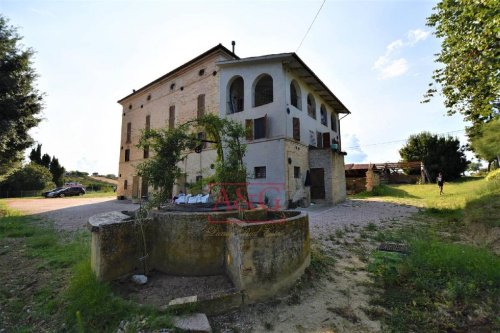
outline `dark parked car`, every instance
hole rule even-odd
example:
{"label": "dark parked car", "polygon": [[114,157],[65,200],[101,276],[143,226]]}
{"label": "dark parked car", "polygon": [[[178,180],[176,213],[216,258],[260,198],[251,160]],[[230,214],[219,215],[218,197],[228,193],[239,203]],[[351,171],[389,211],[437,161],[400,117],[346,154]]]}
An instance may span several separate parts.
{"label": "dark parked car", "polygon": [[79,186],[71,186],[73,187],[68,187],[57,190],[58,191],[49,192],[46,197],[57,197],[74,196],[83,195],[86,193],[84,188]]}
{"label": "dark parked car", "polygon": [[44,192],[41,194],[42,196],[47,198],[49,193],[55,192],[65,188],[61,187],[57,187],[57,188]]}

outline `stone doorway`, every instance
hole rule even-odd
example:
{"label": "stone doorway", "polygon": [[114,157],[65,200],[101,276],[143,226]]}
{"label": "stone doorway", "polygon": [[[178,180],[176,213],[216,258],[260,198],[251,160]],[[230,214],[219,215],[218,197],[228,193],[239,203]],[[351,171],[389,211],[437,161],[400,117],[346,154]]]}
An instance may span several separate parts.
{"label": "stone doorway", "polygon": [[322,168],[312,168],[310,169],[311,179],[311,200],[325,199],[325,190],[324,173],[324,169]]}

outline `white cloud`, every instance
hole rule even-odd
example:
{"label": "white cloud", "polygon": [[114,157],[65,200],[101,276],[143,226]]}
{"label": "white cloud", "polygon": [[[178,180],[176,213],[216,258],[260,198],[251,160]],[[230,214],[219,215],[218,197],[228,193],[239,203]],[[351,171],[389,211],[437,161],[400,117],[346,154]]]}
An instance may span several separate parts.
{"label": "white cloud", "polygon": [[379,57],[375,62],[373,68],[374,69],[379,72],[379,79],[383,80],[400,76],[404,74],[408,71],[409,67],[408,61],[404,57],[400,57],[400,55],[405,48],[414,46],[417,42],[425,40],[431,32],[418,29],[408,31],[406,40],[398,39],[390,43],[386,48],[385,54]]}
{"label": "white cloud", "polygon": [[430,35],[430,31],[425,31],[420,29],[416,29],[414,30],[410,30],[408,33],[408,40],[411,46],[419,42],[424,40]]}

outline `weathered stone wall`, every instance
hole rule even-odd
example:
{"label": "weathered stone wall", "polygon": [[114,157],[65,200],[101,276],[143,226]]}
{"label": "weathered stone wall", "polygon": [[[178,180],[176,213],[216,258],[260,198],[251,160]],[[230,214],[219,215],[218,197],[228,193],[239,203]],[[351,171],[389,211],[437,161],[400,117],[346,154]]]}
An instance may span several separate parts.
{"label": "weathered stone wall", "polygon": [[[145,233],[147,253],[146,269],[155,269],[169,274],[182,275],[208,275],[227,274],[237,288],[243,292],[249,302],[269,297],[280,291],[289,287],[302,275],[310,260],[310,242],[308,217],[305,213],[288,211],[276,213],[259,209],[245,212],[243,221],[236,219],[238,212],[202,213],[168,212],[152,212],[149,219],[143,224]],[[89,222],[92,232],[92,267],[99,280],[108,281],[137,272],[142,272],[143,262],[139,259],[145,255],[141,232],[136,223],[121,213],[113,212],[92,217]],[[262,219],[269,220],[264,222],[248,222]]]}
{"label": "weathered stone wall", "polygon": [[310,149],[309,154],[310,168],[324,168],[325,196],[325,201],[331,203],[338,203],[344,201],[346,198],[346,184],[344,160],[344,156],[336,152],[333,152],[329,149]]}
{"label": "weathered stone wall", "polygon": [[270,297],[280,291],[289,288],[304,272],[310,261],[310,242],[308,218],[304,213],[294,212],[296,216],[291,217],[289,213],[283,222],[261,223],[247,223],[233,218],[228,225],[227,250],[227,261],[226,270],[236,287],[244,292],[247,301],[251,302]]}

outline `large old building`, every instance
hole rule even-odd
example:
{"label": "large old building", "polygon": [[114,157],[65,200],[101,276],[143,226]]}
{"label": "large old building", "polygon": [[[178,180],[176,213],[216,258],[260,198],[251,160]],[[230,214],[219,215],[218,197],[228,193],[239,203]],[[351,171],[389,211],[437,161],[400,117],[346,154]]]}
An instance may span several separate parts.
{"label": "large old building", "polygon": [[[294,52],[241,59],[222,45],[218,45],[176,69],[118,101],[123,107],[118,195],[129,198],[139,197],[148,194],[148,185],[135,175],[135,167],[149,156],[149,151],[136,148],[142,130],[149,128],[172,127],[205,113],[211,113],[239,121],[247,128],[247,152],[244,158],[248,173],[249,193],[253,198],[265,198],[270,205],[284,207],[296,204],[307,204],[312,201],[337,203],[345,199],[346,191],[344,168],[344,154],[341,150],[340,121],[339,115],[350,113],[345,106]],[[185,175],[177,181],[176,190],[186,190],[185,186],[213,173],[213,164],[216,156],[215,151],[208,146],[200,153],[192,152],[180,165]]]}

